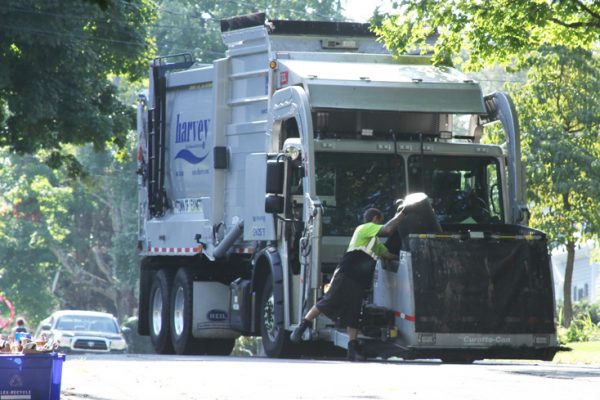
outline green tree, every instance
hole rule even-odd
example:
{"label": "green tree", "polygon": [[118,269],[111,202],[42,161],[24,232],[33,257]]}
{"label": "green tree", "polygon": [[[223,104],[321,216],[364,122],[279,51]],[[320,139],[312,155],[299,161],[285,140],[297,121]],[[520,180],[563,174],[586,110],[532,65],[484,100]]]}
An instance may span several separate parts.
{"label": "green tree", "polygon": [[[52,174],[46,165],[42,165],[31,156],[19,157],[9,154],[5,148],[0,151],[0,288],[13,304],[18,315],[26,315],[29,323],[33,324],[46,316],[48,311],[57,305],[51,290],[53,274],[57,267],[57,260],[40,242],[38,227],[41,217],[36,194],[32,187],[39,184],[42,178]],[[36,183],[31,180],[32,175],[40,177]]]}
{"label": "green tree", "polygon": [[535,50],[544,45],[556,45],[574,48],[590,48],[597,45],[600,40],[600,2],[593,0],[492,0],[482,1],[460,0],[403,0],[393,2],[398,14],[383,16],[374,21],[377,25],[376,32],[381,35],[387,46],[400,54],[416,48],[424,52],[433,51],[433,62],[437,64],[452,62],[462,62],[462,56],[466,57],[464,68],[474,70],[497,63],[509,65],[517,58],[524,57],[528,51]]}
{"label": "green tree", "polygon": [[[136,264],[135,244],[135,162],[116,156],[129,145],[127,135],[133,124],[134,109],[120,95],[115,74],[133,81],[145,76],[154,45],[148,27],[155,22],[155,4],[149,0],[7,0],[0,3],[0,122],[1,175],[0,212],[0,285],[17,307],[34,322],[56,307],[105,309],[121,314],[132,314],[136,273],[130,268]],[[86,146],[75,149],[72,145]]]}
{"label": "green tree", "polygon": [[159,55],[164,55],[191,52],[196,60],[205,63],[224,56],[225,47],[222,42],[220,28],[220,19],[256,12],[265,12],[270,19],[294,19],[336,21],[342,20],[340,0],[259,0],[248,2],[205,0],[161,0],[157,3],[159,16],[158,23],[154,26],[153,34],[156,38]]}
{"label": "green tree", "polygon": [[96,152],[89,145],[78,150],[78,157],[86,167],[87,174],[80,186],[84,203],[90,205],[90,213],[84,211],[85,218],[91,222],[89,241],[83,246],[77,246],[86,250],[91,258],[89,268],[104,281],[99,293],[105,300],[107,309],[112,309],[120,317],[131,315],[136,304],[135,297],[138,276],[137,219],[137,187],[135,171],[137,165],[133,148],[135,144],[135,136],[130,132],[127,143],[128,147],[120,152],[111,151]]}
{"label": "green tree", "polygon": [[107,310],[122,317],[133,313],[137,273],[138,258],[135,244],[136,230],[136,207],[135,162],[132,150],[122,154],[115,151],[97,152],[89,145],[75,149],[64,147],[82,162],[87,175],[73,178],[64,168],[51,169],[42,161],[47,157],[43,150],[34,155],[19,156],[5,154],[5,161],[0,168],[2,178],[0,244],[0,268],[3,272],[1,279],[3,290],[30,319],[37,320],[56,307]]}
{"label": "green tree", "polygon": [[551,47],[543,49],[526,63],[528,70],[526,83],[508,85],[519,112],[523,134],[523,158],[528,171],[529,197],[532,203],[531,224],[549,233],[554,246],[566,246],[567,256],[564,289],[563,320],[567,327],[572,319],[571,285],[576,247],[589,239],[597,239],[600,235],[600,208],[598,204],[600,197],[600,96],[600,60],[588,50]]}
{"label": "green tree", "polygon": [[5,0],[0,3],[0,94],[0,145],[22,154],[35,152],[39,149],[50,149],[47,162],[56,167],[63,159],[63,145],[91,143],[99,150],[111,142],[123,145],[132,120],[131,111],[117,98],[117,89],[108,78],[111,73],[137,79],[145,75],[152,48],[152,40],[148,34],[148,26],[154,22],[154,10],[149,0],[46,0]]}

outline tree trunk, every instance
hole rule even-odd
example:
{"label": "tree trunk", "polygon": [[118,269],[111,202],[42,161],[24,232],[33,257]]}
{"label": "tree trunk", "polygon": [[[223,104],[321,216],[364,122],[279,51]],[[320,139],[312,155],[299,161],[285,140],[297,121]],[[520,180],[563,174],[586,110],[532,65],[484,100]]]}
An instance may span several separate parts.
{"label": "tree trunk", "polygon": [[573,318],[572,303],[572,279],[574,267],[575,249],[575,242],[570,240],[567,244],[567,260],[565,270],[563,293],[564,304],[563,305],[563,324],[565,327],[569,327],[571,323]]}
{"label": "tree trunk", "polygon": [[137,301],[135,297],[134,292],[132,288],[123,288],[118,291],[118,302],[117,317],[119,321],[124,321],[125,317],[130,317],[134,315],[134,310],[137,305]]}
{"label": "tree trunk", "polygon": [[[49,249],[55,256],[62,266],[62,276],[70,280],[70,282],[84,288],[87,293],[93,293],[100,296],[105,300],[111,303],[115,310],[119,309],[118,297],[115,282],[110,273],[111,269],[102,261],[102,255],[101,250],[96,247],[92,248],[93,256],[97,267],[102,273],[102,275],[93,273],[85,269],[85,266],[80,265],[73,256],[58,245],[50,244]],[[73,304],[84,304],[80,307],[85,307],[85,299],[78,298],[76,294],[70,293],[60,300],[71,302]],[[58,286],[58,272],[51,287],[56,290]],[[98,304],[103,303],[99,300]]]}

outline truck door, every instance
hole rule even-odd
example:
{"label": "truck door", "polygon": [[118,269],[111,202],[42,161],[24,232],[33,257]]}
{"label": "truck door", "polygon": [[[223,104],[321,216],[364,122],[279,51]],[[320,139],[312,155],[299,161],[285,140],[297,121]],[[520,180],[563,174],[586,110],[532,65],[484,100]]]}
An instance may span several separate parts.
{"label": "truck door", "polygon": [[[302,213],[301,223],[291,223],[286,234],[285,248],[279,250],[287,254],[294,253],[299,255],[298,259],[291,258],[288,263],[293,272],[297,267],[302,276],[303,287],[298,300],[295,304],[300,304],[292,312],[296,315],[298,320],[306,307],[310,307],[316,300],[316,293],[320,283],[321,202],[316,196],[314,176],[314,157],[313,128],[308,97],[303,88],[296,86],[282,88],[274,93],[271,102],[270,126],[274,128],[271,132],[273,151],[279,152],[287,150],[292,168],[287,168],[288,196],[286,207],[288,212],[297,219],[300,208]],[[307,250],[303,255],[298,251],[300,246],[304,246]],[[301,227],[304,234],[294,243]],[[294,154],[298,156],[295,161]],[[288,281],[287,289],[290,289]]]}

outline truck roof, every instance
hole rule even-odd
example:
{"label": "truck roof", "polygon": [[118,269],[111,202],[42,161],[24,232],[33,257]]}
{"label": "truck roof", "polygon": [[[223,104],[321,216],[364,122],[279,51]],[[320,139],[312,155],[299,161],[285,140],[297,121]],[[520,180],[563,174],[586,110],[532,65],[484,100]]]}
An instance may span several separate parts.
{"label": "truck roof", "polygon": [[366,109],[411,112],[425,112],[467,114],[484,114],[485,109],[480,85],[455,69],[428,65],[395,63],[391,57],[387,63],[371,61],[367,55],[354,54],[355,62],[328,57],[318,57],[322,54],[312,54],[313,61],[289,53],[289,59],[278,59],[280,70],[287,70],[290,85],[301,84],[308,88],[312,107],[327,107],[353,109]]}
{"label": "truck roof", "polygon": [[314,35],[327,35],[348,36],[357,37],[361,36],[374,38],[375,34],[371,30],[369,24],[365,23],[347,22],[317,21],[287,20],[268,20],[266,13],[256,13],[246,15],[238,16],[221,20],[221,31],[224,32],[247,28],[251,27],[268,25],[270,29],[270,34],[281,35],[300,35],[310,33]]}

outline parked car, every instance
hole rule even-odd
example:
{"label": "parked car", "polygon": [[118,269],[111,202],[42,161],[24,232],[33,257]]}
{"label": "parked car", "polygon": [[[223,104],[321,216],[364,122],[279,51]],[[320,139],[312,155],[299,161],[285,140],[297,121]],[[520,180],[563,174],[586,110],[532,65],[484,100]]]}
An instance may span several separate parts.
{"label": "parked car", "polygon": [[127,352],[128,347],[115,317],[110,313],[76,310],[63,310],[55,312],[40,323],[35,332],[34,337],[41,338],[44,334],[51,340],[59,342],[58,351],[69,353],[88,352],[106,353],[111,352]]}

